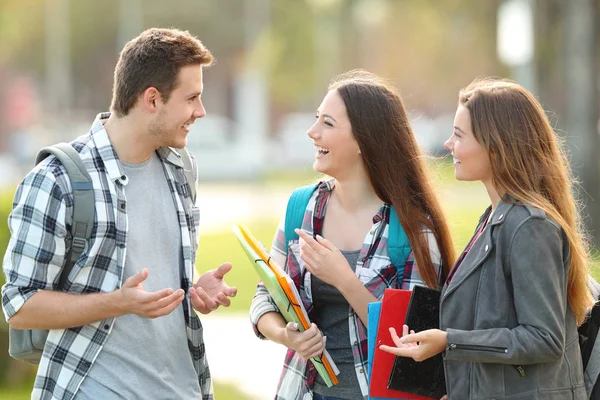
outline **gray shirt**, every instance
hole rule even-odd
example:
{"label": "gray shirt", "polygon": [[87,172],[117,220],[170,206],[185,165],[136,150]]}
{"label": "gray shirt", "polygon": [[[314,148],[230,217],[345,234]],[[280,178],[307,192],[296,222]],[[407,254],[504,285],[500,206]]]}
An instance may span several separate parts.
{"label": "gray shirt", "polygon": [[[188,347],[183,309],[181,305],[168,315],[154,319],[143,318],[133,314],[128,314],[117,318],[104,347],[84,380],[76,396],[77,400],[108,399],[188,399],[201,397],[198,380]],[[123,281],[146,267],[149,272],[148,278],[142,284],[145,291],[155,291],[167,288],[177,289],[181,287],[181,271],[183,260],[181,252],[181,235],[174,203],[163,169],[157,155],[153,154],[149,160],[141,164],[122,164],[129,181],[126,186],[128,226],[127,250]]]}
{"label": "gray shirt", "polygon": [[[363,400],[356,372],[349,335],[349,317],[350,305],[341,293],[334,287],[324,282],[312,274],[311,279],[314,311],[316,315],[315,322],[324,335],[327,336],[326,349],[330,354],[340,371],[338,376],[339,383],[329,389],[322,378],[317,373],[313,390],[316,394],[351,400],[355,399]],[[354,272],[355,270],[360,250],[354,251],[341,251]]]}

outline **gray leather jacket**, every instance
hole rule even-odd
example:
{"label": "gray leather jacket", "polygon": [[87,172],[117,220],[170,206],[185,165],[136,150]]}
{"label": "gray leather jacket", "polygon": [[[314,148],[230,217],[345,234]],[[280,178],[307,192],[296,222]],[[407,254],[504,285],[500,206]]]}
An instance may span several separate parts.
{"label": "gray leather jacket", "polygon": [[[448,344],[444,359],[449,400],[488,399],[535,400],[582,400],[586,398],[583,380],[582,364],[575,318],[568,304],[566,290],[569,265],[569,245],[562,229],[542,211],[534,207],[501,201],[487,226],[456,271],[450,283],[443,287],[440,310],[440,327],[447,332]],[[489,208],[481,218],[478,228],[491,212]]]}

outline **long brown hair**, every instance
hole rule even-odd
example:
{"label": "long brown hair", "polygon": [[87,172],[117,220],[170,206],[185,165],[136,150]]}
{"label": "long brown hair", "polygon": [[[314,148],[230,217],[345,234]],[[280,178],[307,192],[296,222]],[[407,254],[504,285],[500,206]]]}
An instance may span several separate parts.
{"label": "long brown hair", "polygon": [[577,204],[573,192],[573,179],[567,157],[541,105],[531,93],[517,83],[507,80],[487,78],[476,80],[459,92],[459,103],[470,111],[473,133],[476,139],[487,151],[490,159],[494,185],[498,193],[510,195],[519,201],[541,209],[561,226],[565,233],[570,246],[570,264],[567,290],[568,300],[579,324],[583,322],[593,302],[587,283],[589,258]]}
{"label": "long brown hair", "polygon": [[407,235],[413,251],[419,273],[423,280],[429,287],[437,288],[440,282],[433,264],[426,236],[423,232],[423,227],[427,226],[433,233],[439,247],[442,267],[441,278],[445,279],[454,261],[454,251],[449,231],[441,208],[427,174],[425,164],[413,134],[402,99],[394,88],[375,75],[361,70],[354,70],[336,77],[328,90],[337,90],[345,104],[352,129],[352,133],[358,144],[367,174],[373,188],[378,197],[395,208],[399,220]]}

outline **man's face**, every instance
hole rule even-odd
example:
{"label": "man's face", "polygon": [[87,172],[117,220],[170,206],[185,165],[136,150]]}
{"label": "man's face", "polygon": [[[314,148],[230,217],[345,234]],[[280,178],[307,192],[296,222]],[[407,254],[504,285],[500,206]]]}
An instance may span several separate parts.
{"label": "man's face", "polygon": [[161,99],[158,100],[160,107],[156,116],[150,124],[149,130],[151,138],[156,141],[156,147],[161,147],[165,146],[177,148],[182,148],[186,146],[190,125],[194,123],[197,118],[201,118],[205,116],[206,112],[201,100],[201,96],[203,89],[203,83],[202,66],[198,64],[182,67],[177,77],[176,86],[166,103]]}

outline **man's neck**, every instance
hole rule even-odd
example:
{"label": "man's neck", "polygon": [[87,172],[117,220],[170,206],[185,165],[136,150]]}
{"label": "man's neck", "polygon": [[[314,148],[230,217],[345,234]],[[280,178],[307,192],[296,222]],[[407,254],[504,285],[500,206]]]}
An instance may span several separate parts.
{"label": "man's neck", "polygon": [[135,117],[130,115],[120,118],[113,113],[104,123],[104,127],[107,133],[111,143],[121,161],[132,164],[138,164],[148,160],[156,149],[150,141],[144,124],[137,121]]}

